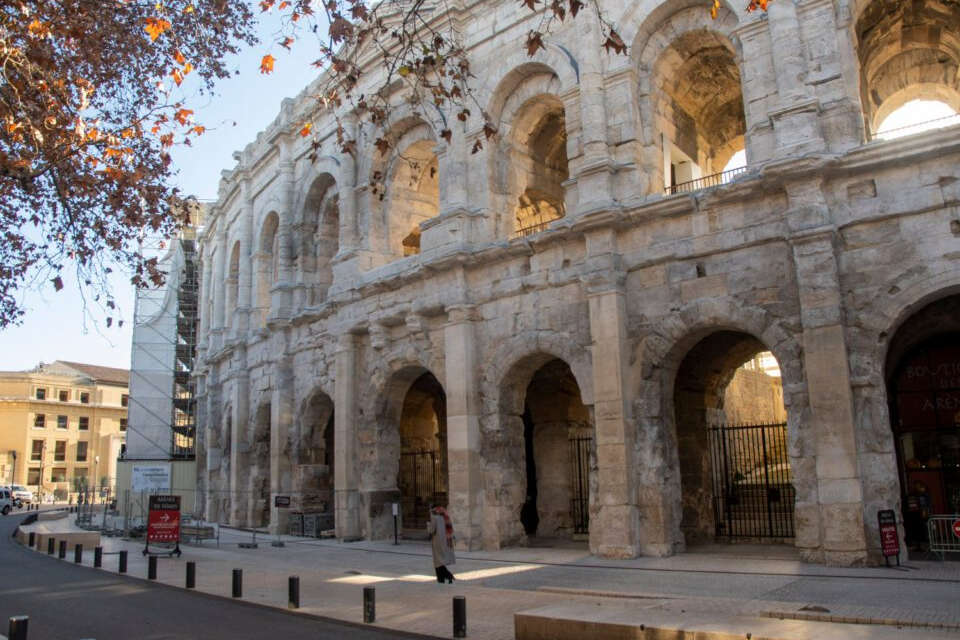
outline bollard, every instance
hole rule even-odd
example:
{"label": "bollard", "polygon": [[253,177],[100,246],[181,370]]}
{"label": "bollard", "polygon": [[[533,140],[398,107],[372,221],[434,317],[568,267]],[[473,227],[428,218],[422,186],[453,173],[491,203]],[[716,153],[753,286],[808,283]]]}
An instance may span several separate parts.
{"label": "bollard", "polygon": [[300,581],[299,576],[290,576],[288,579],[288,609],[298,609],[300,606]]}
{"label": "bollard", "polygon": [[453,638],[466,638],[466,601],[464,596],[455,596],[453,599]]}
{"label": "bollard", "polygon": [[371,623],[375,622],[375,587],[363,587],[363,618],[365,623]]}
{"label": "bollard", "polygon": [[196,580],[196,564],[192,561],[188,561],[186,564],[186,588],[191,589],[195,588]]}
{"label": "bollard", "polygon": [[33,547],[35,546],[35,532],[29,532],[28,537],[28,547],[32,548]]}
{"label": "bollard", "polygon": [[27,633],[29,617],[27,616],[14,616],[9,618],[8,635],[8,640],[27,640]]}
{"label": "bollard", "polygon": [[83,549],[82,544],[75,544],[74,562],[77,564],[82,564],[82,559]]}
{"label": "bollard", "polygon": [[65,559],[66,555],[67,541],[62,539],[59,543],[58,558],[61,559]]}
{"label": "bollard", "polygon": [[49,538],[48,539],[48,547],[47,551],[48,555],[53,555],[55,551],[55,539],[51,537]]}
{"label": "bollard", "polygon": [[148,580],[157,580],[157,557],[151,555],[148,559]]}
{"label": "bollard", "polygon": [[242,598],[242,569],[233,569],[232,578],[232,597],[237,598]]}
{"label": "bollard", "polygon": [[102,568],[102,557],[103,551],[102,547],[98,546],[94,548],[94,568]]}
{"label": "bollard", "polygon": [[122,574],[127,572],[127,551],[122,549],[119,553],[119,562],[118,573]]}

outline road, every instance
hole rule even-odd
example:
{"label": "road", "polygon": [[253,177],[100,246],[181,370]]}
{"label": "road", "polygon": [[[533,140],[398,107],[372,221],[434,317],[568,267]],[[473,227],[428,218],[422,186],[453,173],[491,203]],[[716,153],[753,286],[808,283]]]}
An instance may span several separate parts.
{"label": "road", "polygon": [[0,634],[6,633],[7,621],[13,615],[29,615],[29,640],[131,640],[183,640],[201,638],[205,640],[260,640],[271,637],[287,640],[337,638],[380,640],[420,637],[321,620],[153,584],[146,581],[82,567],[25,549],[10,537],[25,513],[0,517]]}

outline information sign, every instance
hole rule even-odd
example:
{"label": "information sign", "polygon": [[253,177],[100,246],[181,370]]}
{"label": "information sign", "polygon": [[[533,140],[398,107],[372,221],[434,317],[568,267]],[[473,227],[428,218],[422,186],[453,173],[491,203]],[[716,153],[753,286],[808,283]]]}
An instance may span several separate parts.
{"label": "information sign", "polygon": [[899,565],[899,555],[900,551],[899,538],[897,530],[895,512],[892,510],[880,510],[878,513],[878,523],[882,554],[887,559],[892,556],[896,556]]}
{"label": "information sign", "polygon": [[952,529],[955,536],[960,537],[960,520],[954,520],[953,524],[952,525]]}
{"label": "information sign", "polygon": [[291,496],[286,496],[276,495],[274,505],[277,508],[289,508],[291,505]]}
{"label": "information sign", "polygon": [[179,542],[180,532],[180,496],[172,495],[150,495],[149,500],[149,511],[147,533],[147,543],[154,542]]}

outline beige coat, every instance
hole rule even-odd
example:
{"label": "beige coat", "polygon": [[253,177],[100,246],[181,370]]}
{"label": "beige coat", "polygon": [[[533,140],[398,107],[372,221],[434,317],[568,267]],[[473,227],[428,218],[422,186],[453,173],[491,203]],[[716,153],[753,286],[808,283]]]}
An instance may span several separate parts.
{"label": "beige coat", "polygon": [[442,515],[436,514],[432,514],[427,525],[427,530],[431,540],[432,551],[434,566],[437,567],[455,564],[455,558],[454,549],[447,544],[444,519]]}

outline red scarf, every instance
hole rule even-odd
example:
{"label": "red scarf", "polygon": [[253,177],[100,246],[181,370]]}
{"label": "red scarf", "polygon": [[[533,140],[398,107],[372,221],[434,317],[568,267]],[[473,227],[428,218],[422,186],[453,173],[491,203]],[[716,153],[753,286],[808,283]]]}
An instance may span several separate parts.
{"label": "red scarf", "polygon": [[454,538],[452,521],[447,511],[442,507],[434,507],[434,513],[442,516],[444,520],[446,540],[448,546],[453,547],[453,536]]}

